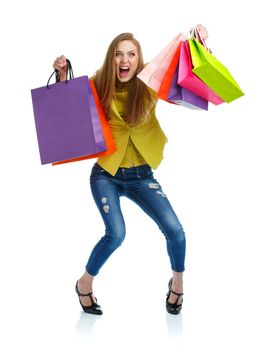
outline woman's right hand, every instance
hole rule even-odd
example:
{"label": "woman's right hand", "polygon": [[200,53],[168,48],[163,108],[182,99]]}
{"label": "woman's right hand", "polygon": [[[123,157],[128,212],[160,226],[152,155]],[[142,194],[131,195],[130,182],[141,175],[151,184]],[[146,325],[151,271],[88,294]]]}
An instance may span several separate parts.
{"label": "woman's right hand", "polygon": [[56,57],[58,58],[54,61],[53,68],[58,71],[60,77],[60,81],[66,80],[66,69],[67,65],[66,58],[64,55],[59,56],[61,57]]}

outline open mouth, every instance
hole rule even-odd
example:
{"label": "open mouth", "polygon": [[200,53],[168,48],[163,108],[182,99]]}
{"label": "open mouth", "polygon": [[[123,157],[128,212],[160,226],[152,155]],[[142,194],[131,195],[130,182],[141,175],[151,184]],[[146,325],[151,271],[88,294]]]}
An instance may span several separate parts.
{"label": "open mouth", "polygon": [[126,78],[128,76],[130,69],[131,68],[127,67],[121,66],[119,69],[119,74],[120,78]]}

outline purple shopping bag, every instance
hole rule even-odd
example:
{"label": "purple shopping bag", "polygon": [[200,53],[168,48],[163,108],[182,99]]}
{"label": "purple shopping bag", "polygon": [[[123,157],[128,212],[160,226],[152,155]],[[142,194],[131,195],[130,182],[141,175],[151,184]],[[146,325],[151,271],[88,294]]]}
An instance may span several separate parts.
{"label": "purple shopping bag", "polygon": [[208,101],[199,96],[191,91],[178,85],[178,73],[180,62],[179,60],[179,65],[177,65],[169,91],[167,99],[168,101],[193,109],[199,109],[208,110]]}
{"label": "purple shopping bag", "polygon": [[94,100],[88,76],[82,76],[31,90],[36,129],[40,155],[42,165],[43,164],[51,163],[94,154],[107,150],[100,121]]}

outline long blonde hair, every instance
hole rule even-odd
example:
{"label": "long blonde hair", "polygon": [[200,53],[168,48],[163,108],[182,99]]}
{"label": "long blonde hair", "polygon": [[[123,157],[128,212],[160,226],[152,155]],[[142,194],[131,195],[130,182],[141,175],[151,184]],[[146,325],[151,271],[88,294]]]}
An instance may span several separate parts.
{"label": "long blonde hair", "polygon": [[144,67],[143,57],[141,47],[139,43],[134,37],[132,33],[122,33],[113,39],[108,48],[104,62],[101,68],[96,72],[93,80],[103,106],[106,115],[109,116],[111,106],[115,91],[116,79],[115,58],[117,46],[121,41],[128,40],[134,43],[137,49],[139,58],[138,62],[138,66],[133,78],[129,82],[129,90],[125,112],[123,118],[128,125],[135,126],[146,120],[149,110],[149,105],[154,101],[146,85],[141,80],[137,78],[137,75]]}

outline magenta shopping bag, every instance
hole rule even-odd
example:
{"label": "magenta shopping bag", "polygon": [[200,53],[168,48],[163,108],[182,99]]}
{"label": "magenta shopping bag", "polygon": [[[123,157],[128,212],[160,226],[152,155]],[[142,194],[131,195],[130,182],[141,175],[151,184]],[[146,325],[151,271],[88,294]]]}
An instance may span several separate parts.
{"label": "magenta shopping bag", "polygon": [[82,76],[68,80],[45,86],[31,90],[36,130],[41,161],[42,164],[52,163],[93,154],[107,150],[99,117],[94,100],[88,76]]}
{"label": "magenta shopping bag", "polygon": [[185,88],[180,86],[178,83],[178,73],[179,67],[177,64],[177,67],[174,73],[172,82],[168,93],[167,100],[167,101],[186,107],[193,109],[199,109],[208,110],[208,101],[191,91]]}
{"label": "magenta shopping bag", "polygon": [[216,105],[220,104],[224,102],[219,96],[200,79],[192,72],[193,67],[191,57],[188,41],[184,41],[181,46],[180,57],[179,61],[178,84],[187,89],[190,90],[196,94],[209,101]]}

